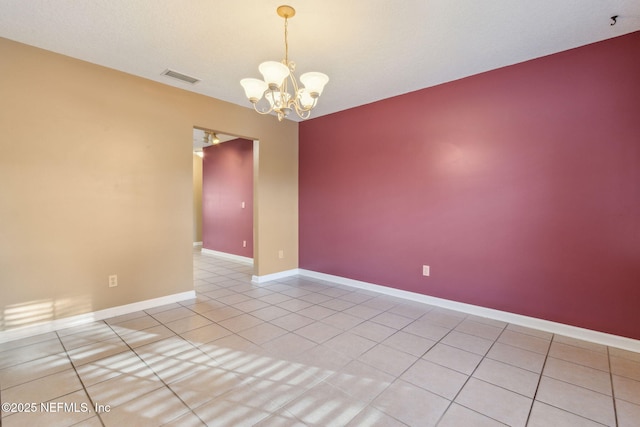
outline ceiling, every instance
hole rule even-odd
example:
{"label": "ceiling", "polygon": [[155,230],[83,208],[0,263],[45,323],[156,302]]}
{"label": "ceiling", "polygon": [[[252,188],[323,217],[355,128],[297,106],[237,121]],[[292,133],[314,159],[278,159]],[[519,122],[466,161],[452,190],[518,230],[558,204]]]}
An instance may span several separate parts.
{"label": "ceiling", "polygon": [[[296,75],[309,71],[320,71],[329,75],[330,81],[311,117],[316,117],[613,37],[640,30],[640,1],[636,0],[350,0],[286,0],[297,12],[289,22],[289,58],[297,63]],[[91,0],[0,0],[0,36],[250,108],[238,80],[245,77],[261,77],[256,67],[264,60],[280,60],[284,57],[283,21],[275,11],[285,0]],[[168,68],[202,80],[193,85],[161,75]],[[612,15],[619,15],[616,25],[610,25]]]}

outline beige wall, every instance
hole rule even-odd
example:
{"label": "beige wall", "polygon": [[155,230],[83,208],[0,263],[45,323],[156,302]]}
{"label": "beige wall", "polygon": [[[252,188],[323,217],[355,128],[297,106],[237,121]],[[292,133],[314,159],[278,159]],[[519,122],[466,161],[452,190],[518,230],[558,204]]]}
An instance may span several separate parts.
{"label": "beige wall", "polygon": [[202,242],[202,188],[203,166],[202,158],[197,155],[193,154],[193,159],[192,163],[193,167],[193,242]]}
{"label": "beige wall", "polygon": [[[298,234],[298,135],[296,122],[278,122],[274,117],[258,115],[251,110],[0,38],[0,219],[0,317],[3,329],[33,323],[37,311],[40,321],[64,317],[191,290],[193,218],[192,127],[196,126],[259,140],[255,169],[255,273],[259,276],[298,267]],[[118,273],[119,287],[107,288],[107,276]],[[278,250],[284,250],[285,259],[278,259]]]}

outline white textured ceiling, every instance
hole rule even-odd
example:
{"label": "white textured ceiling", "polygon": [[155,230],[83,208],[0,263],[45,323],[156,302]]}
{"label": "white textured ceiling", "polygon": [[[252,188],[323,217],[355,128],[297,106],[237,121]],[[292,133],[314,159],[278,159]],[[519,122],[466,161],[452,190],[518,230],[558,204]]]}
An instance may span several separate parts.
{"label": "white textured ceiling", "polygon": [[[297,75],[307,71],[320,71],[329,75],[330,80],[312,117],[316,117],[497,68],[640,30],[640,0],[332,0],[285,0],[298,11],[289,23],[290,58],[298,64]],[[281,60],[284,55],[283,20],[275,13],[282,0],[0,0],[0,36],[244,106],[250,106],[238,81],[244,77],[259,77],[257,65],[264,60]],[[161,75],[167,68],[202,79],[200,83],[189,85]],[[611,15],[619,15],[616,26],[609,25]]]}

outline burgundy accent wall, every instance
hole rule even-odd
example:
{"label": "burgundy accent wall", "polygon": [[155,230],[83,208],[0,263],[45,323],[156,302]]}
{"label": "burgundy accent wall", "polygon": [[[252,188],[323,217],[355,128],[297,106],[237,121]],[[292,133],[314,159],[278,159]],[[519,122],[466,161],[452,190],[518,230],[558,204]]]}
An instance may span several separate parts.
{"label": "burgundy accent wall", "polygon": [[[306,269],[634,338],[640,339],[640,32],[635,33],[303,122],[300,128],[300,267]],[[431,266],[431,277],[422,277],[422,264]]]}
{"label": "burgundy accent wall", "polygon": [[[253,258],[253,141],[244,139],[237,139],[204,148],[203,171],[203,248]],[[243,240],[247,241],[247,246],[243,248]],[[242,202],[246,204],[242,209]]]}

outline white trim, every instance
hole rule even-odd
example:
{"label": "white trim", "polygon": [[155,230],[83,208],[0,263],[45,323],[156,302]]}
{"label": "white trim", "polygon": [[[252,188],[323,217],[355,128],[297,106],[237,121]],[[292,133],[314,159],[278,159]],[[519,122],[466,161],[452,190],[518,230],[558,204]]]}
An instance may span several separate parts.
{"label": "white trim", "polygon": [[204,245],[203,244],[203,242],[201,241],[197,242],[193,242],[193,246],[195,247]]}
{"label": "white trim", "polygon": [[44,322],[40,324],[0,331],[0,343],[6,342],[50,332],[66,328],[85,324],[125,314],[195,298],[196,296],[195,290],[180,293],[137,302],[120,306],[113,307],[97,311]]}
{"label": "white trim", "polygon": [[200,252],[204,255],[210,255],[218,257],[224,258],[235,261],[253,265],[253,259],[248,257],[227,253],[204,248],[202,248]]}
{"label": "white trim", "polygon": [[640,352],[640,340],[633,339],[546,320],[459,302],[430,296],[361,281],[303,269],[298,269],[297,274],[308,277],[329,281],[346,286],[358,288],[396,297],[445,308],[479,316],[493,319],[561,335],[636,352]]}
{"label": "white trim", "polygon": [[252,276],[251,282],[255,284],[260,284],[268,282],[301,274],[299,269],[293,269],[284,271],[261,276]]}

